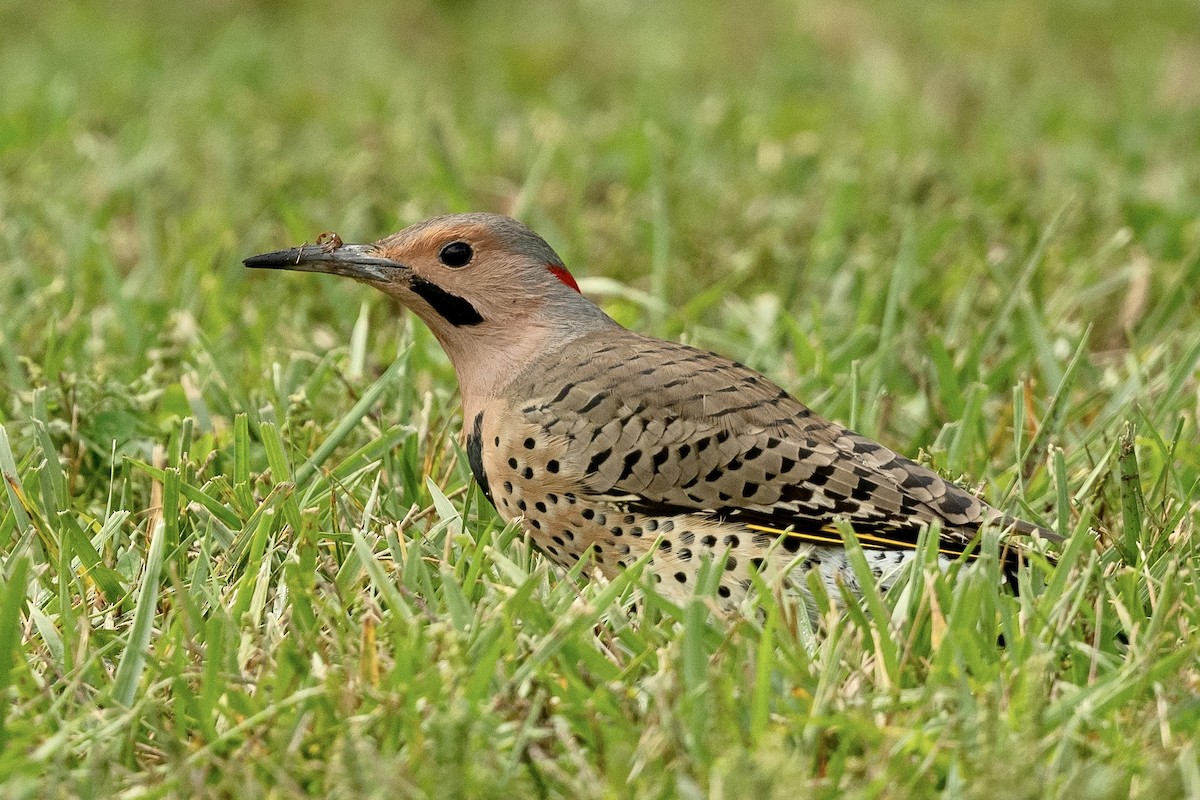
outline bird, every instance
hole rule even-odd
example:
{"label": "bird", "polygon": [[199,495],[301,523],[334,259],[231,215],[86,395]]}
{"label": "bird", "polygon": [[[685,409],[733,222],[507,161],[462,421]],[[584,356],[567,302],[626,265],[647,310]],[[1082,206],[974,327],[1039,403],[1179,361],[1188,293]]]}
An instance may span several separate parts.
{"label": "bird", "polygon": [[821,416],[761,374],[725,356],[625,329],[583,294],[556,250],[526,225],[503,215],[479,212],[432,217],[371,244],[346,244],[335,234],[322,234],[316,243],[246,258],[245,267],[334,274],[374,286],[417,315],[439,341],[457,373],[463,412],[464,448],[474,479],[502,518],[521,524],[535,548],[567,570],[579,562],[610,579],[641,560],[662,597],[681,603],[694,596],[702,574],[719,573],[714,597],[724,608],[738,607],[752,590],[755,573],[807,593],[807,575],[814,571],[832,597],[861,591],[845,551],[842,526],[852,528],[880,588],[888,588],[915,553],[922,530],[936,528],[938,558],[944,561],[978,552],[975,543],[985,526],[1001,531],[1008,568],[1038,539],[1059,540],[1051,531],[999,511],[936,472]]}

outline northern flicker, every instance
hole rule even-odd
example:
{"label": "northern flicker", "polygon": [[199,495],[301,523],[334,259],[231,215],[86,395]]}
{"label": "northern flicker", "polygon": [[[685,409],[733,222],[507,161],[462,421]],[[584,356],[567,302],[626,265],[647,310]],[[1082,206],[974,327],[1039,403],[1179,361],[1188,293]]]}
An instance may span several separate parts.
{"label": "northern flicker", "polygon": [[653,550],[647,566],[663,594],[678,600],[690,596],[705,560],[723,567],[717,592],[725,605],[738,604],[751,585],[751,570],[791,582],[813,568],[834,592],[839,581],[854,587],[837,525],[842,520],[853,528],[879,581],[886,586],[913,552],[922,527],[940,525],[939,552],[947,558],[963,553],[986,523],[1006,531],[1006,547],[1028,537],[1059,538],[1044,529],[1001,513],[929,469],[818,415],[760,374],[721,355],[625,330],[582,294],[560,257],[541,237],[519,222],[496,214],[472,213],[433,218],[369,245],[344,244],[338,239],[247,258],[246,267],[332,273],[373,285],[416,313],[437,337],[457,371],[464,414],[465,448],[475,480],[503,518],[520,521],[537,547],[564,568],[587,556],[609,578]]}

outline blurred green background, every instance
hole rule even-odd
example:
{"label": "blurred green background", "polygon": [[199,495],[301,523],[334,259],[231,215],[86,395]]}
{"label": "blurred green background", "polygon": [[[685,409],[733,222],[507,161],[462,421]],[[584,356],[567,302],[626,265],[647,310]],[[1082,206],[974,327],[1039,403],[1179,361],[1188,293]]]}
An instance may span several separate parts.
{"label": "blurred green background", "polygon": [[[1153,263],[1152,289],[1169,285],[1195,255],[1200,227],[1200,43],[1194,3],[805,3],[362,3],[335,10],[320,4],[201,2],[175,3],[4,5],[0,62],[0,220],[4,351],[9,379],[22,383],[14,354],[74,369],[71,347],[39,353],[46,326],[92,339],[88,357],[129,378],[146,368],[149,348],[178,329],[180,312],[233,347],[251,312],[290,328],[317,287],[241,274],[240,257],[336,229],[347,241],[373,239],[428,215],[471,208],[515,212],[550,239],[578,274],[610,276],[662,294],[670,333],[718,303],[705,290],[742,295],[773,291],[790,311],[847,330],[857,321],[836,303],[842,283],[860,282],[882,294],[905,231],[913,233],[923,281],[937,283],[910,296],[912,326],[966,289],[981,312],[1012,288],[1003,265],[1019,265],[1047,226],[1061,219],[1034,290],[1067,284],[1054,317],[1065,325],[1098,324],[1103,342],[1120,333],[1121,274],[1142,255]],[[347,309],[322,302],[312,311],[326,321],[345,319]],[[650,287],[653,259],[665,262],[665,284]],[[327,291],[348,298],[360,290],[339,285]],[[111,353],[110,341],[141,345]]]}

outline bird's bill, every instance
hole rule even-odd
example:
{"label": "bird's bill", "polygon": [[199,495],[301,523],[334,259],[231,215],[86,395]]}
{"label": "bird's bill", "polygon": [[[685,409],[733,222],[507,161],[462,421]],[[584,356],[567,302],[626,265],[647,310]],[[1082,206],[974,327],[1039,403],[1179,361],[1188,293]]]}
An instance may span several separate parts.
{"label": "bird's bill", "polygon": [[323,245],[308,245],[249,257],[243,261],[245,267],[325,273],[373,281],[390,281],[396,269],[405,269],[404,265],[390,259],[380,257],[375,247],[370,245],[349,244],[334,248]]}

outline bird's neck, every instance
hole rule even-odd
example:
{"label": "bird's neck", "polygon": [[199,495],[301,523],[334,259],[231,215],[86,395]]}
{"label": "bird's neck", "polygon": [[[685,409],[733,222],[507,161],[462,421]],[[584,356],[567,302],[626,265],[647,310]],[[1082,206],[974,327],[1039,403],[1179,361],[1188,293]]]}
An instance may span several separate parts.
{"label": "bird's neck", "polygon": [[530,327],[521,331],[520,335],[507,340],[503,336],[503,330],[490,335],[488,331],[481,330],[467,342],[457,339],[450,341],[438,336],[455,369],[458,379],[466,419],[472,419],[489,400],[501,394],[510,381],[530,363],[540,357],[552,343],[551,332],[539,327]]}
{"label": "bird's neck", "polygon": [[569,325],[560,325],[546,319],[525,321],[519,328],[485,322],[465,336],[460,331],[444,330],[430,326],[453,364],[459,381],[465,419],[472,419],[490,401],[503,394],[504,389],[519,375],[577,339],[604,327],[620,327],[605,315],[583,325],[576,321]]}
{"label": "bird's neck", "polygon": [[556,293],[543,296],[524,297],[501,308],[481,306],[483,320],[469,325],[456,324],[432,309],[419,306],[414,309],[436,337],[454,366],[459,382],[466,418],[471,419],[491,400],[501,395],[506,386],[520,374],[579,338],[604,329],[620,329],[619,325],[588,299],[565,286],[556,287]]}

